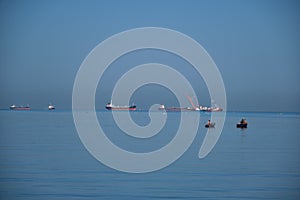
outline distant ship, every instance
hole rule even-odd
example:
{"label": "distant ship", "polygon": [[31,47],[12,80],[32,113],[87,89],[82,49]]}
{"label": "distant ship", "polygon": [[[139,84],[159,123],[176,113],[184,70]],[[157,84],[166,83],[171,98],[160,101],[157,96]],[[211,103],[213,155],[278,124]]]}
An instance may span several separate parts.
{"label": "distant ship", "polygon": [[224,110],[220,107],[216,106],[210,107],[206,107],[200,106],[199,109],[200,111],[211,112],[220,112]]}
{"label": "distant ship", "polygon": [[162,103],[158,109],[164,111],[172,111],[176,112],[181,111],[195,111],[212,112],[220,112],[224,110],[220,107],[216,105],[210,107],[195,105],[193,102],[191,97],[187,96],[187,97],[190,102],[192,106],[193,107],[166,107]]}
{"label": "distant ship", "polygon": [[193,111],[193,109],[189,107],[165,107],[162,103],[158,109],[164,111],[174,111],[172,112],[181,111]]}
{"label": "distant ship", "polygon": [[29,105],[25,106],[17,106],[13,104],[13,105],[10,106],[10,109],[13,110],[30,110],[31,109]]}
{"label": "distant ship", "polygon": [[212,112],[219,112],[223,111],[223,109],[215,104],[215,105],[211,107],[201,106],[197,106],[199,105],[195,106],[194,104],[191,97],[187,96],[187,97],[191,104],[193,108],[193,110],[197,111]]}
{"label": "distant ship", "polygon": [[116,106],[112,104],[112,100],[111,102],[107,103],[108,104],[104,107],[108,110],[129,110],[133,111],[136,110],[136,105],[126,106]]}
{"label": "distant ship", "polygon": [[50,103],[48,106],[48,110],[54,110],[55,108],[55,106]]}

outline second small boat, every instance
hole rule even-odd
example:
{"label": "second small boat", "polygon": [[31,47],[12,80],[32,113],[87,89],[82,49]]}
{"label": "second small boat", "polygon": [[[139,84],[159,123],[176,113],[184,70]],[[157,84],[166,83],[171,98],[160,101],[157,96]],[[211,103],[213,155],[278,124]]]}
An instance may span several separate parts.
{"label": "second small boat", "polygon": [[248,123],[247,122],[245,118],[241,118],[243,119],[237,124],[236,125],[237,128],[243,128],[241,129],[246,128],[247,128]]}
{"label": "second small boat", "polygon": [[55,106],[50,103],[48,106],[48,110],[55,110]]}
{"label": "second small boat", "polygon": [[215,127],[215,123],[210,121],[209,119],[206,125],[205,123],[205,128],[214,128]]}

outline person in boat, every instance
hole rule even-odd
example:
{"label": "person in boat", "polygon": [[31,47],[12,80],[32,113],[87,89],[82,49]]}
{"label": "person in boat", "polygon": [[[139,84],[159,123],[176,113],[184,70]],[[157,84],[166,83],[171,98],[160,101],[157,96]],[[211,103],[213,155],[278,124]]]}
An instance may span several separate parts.
{"label": "person in boat", "polygon": [[205,125],[206,128],[213,127],[214,127],[215,123],[212,123],[209,119],[208,121]]}
{"label": "person in boat", "polygon": [[209,120],[208,119],[207,125],[210,126],[211,125],[211,121]]}
{"label": "person in boat", "polygon": [[240,124],[244,124],[243,125],[247,124],[247,122],[245,118],[242,118],[240,122]]}

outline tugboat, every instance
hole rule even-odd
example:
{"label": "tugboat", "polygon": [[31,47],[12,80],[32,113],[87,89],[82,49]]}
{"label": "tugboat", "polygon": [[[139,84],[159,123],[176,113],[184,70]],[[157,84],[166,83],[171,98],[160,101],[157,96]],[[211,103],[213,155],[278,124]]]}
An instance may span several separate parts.
{"label": "tugboat", "polygon": [[25,106],[17,106],[13,104],[13,105],[10,106],[10,110],[30,110],[31,109],[29,105]]}
{"label": "tugboat", "polygon": [[48,106],[48,110],[54,110],[55,108],[55,106],[50,103]]}
{"label": "tugboat", "polygon": [[108,110],[128,110],[132,111],[136,110],[136,105],[126,106],[116,106],[112,104],[112,101],[111,101],[104,107]]}

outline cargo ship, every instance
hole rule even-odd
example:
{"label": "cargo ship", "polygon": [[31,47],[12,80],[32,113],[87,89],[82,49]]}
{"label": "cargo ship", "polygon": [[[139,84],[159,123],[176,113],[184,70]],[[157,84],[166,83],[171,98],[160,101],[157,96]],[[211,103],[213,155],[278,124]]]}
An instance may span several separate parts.
{"label": "cargo ship", "polygon": [[126,106],[116,106],[112,104],[112,100],[111,102],[107,103],[108,104],[104,107],[108,110],[128,110],[132,111],[136,110],[136,105]]}
{"label": "cargo ship", "polygon": [[29,105],[25,106],[17,106],[13,104],[13,105],[10,106],[10,109],[13,110],[30,110],[31,109]]}

